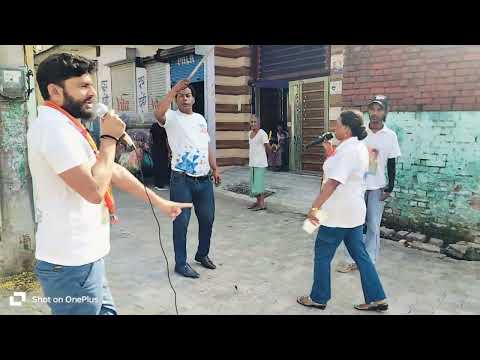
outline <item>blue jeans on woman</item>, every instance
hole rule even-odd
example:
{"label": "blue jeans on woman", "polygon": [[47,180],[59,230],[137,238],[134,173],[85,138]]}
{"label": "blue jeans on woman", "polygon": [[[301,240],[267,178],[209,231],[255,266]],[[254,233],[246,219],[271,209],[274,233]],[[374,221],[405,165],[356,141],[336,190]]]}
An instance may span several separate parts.
{"label": "blue jeans on woman", "polygon": [[[380,200],[383,193],[383,189],[379,189],[377,190],[367,190],[365,196],[367,209],[366,216],[366,233],[363,240],[365,244],[366,250],[374,264],[376,264],[380,249],[380,230],[381,222],[385,205],[385,202]],[[345,247],[344,249],[345,258],[347,264],[353,264],[354,261]]]}
{"label": "blue jeans on woman", "polygon": [[35,271],[37,277],[41,285],[44,295],[51,310],[53,315],[116,315],[117,313],[109,287],[106,279],[104,259],[102,258],[92,263],[78,266],[68,266],[58,265],[43,261],[37,260]]}
{"label": "blue jeans on woman", "polygon": [[[188,176],[183,173],[172,171],[170,185],[170,200],[177,202],[192,202],[198,221],[199,227],[197,256],[204,257],[209,254],[210,246],[210,242],[214,220],[215,210],[215,204],[213,187],[212,182],[209,177],[205,177],[198,179]],[[191,208],[183,208],[181,214],[173,221],[173,238],[176,266],[181,267],[186,265],[187,256],[186,243],[186,238],[191,212]]]}
{"label": "blue jeans on woman", "polygon": [[365,303],[369,303],[384,300],[386,297],[374,265],[371,260],[367,252],[362,238],[363,232],[363,224],[354,228],[336,228],[321,226],[318,232],[315,245],[314,272],[314,279],[310,297],[314,302],[322,304],[327,304],[331,297],[331,262],[340,243],[343,240],[349,252],[352,256],[358,267],[360,274]]}

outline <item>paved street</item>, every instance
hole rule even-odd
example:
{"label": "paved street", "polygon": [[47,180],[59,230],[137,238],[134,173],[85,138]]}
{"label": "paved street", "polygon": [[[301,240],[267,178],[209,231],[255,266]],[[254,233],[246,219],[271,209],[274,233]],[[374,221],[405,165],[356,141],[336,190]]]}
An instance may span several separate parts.
{"label": "paved street", "polygon": [[[313,238],[301,230],[302,216],[276,205],[272,195],[270,210],[261,212],[252,212],[246,209],[247,203],[242,196],[227,197],[225,191],[218,191],[216,219],[213,236],[211,257],[218,266],[217,270],[208,270],[191,261],[192,266],[202,275],[198,280],[187,279],[171,274],[178,296],[179,314],[316,314],[362,314],[353,309],[352,305],[363,301],[358,272],[347,274],[332,272],[332,298],[325,311],[304,308],[295,303],[296,296],[308,293],[311,287],[313,258]],[[390,310],[384,314],[480,314],[480,262],[457,261],[438,254],[432,254],[404,247],[393,241],[384,240],[378,270],[389,300]],[[110,285],[120,314],[174,314],[173,294],[168,284],[165,263],[159,244],[157,227],[148,205],[120,193],[117,198],[121,223],[112,228],[112,250],[107,260],[107,268]],[[49,310],[45,304],[32,303],[32,296],[37,294],[29,293],[23,307],[9,307],[7,293],[0,298],[0,314],[48,314]],[[164,245],[173,271],[172,227],[167,219],[160,217]],[[198,227],[195,216],[192,216],[188,242],[189,260],[195,255]],[[332,266],[337,265],[344,255],[338,250]],[[168,196],[168,191],[161,191],[163,195]]]}

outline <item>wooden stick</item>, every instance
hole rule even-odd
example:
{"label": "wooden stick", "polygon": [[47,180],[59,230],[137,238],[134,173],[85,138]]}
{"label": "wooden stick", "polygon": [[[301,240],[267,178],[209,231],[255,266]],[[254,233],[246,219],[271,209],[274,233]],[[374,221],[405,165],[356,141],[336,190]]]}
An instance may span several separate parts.
{"label": "wooden stick", "polygon": [[202,59],[193,70],[189,76],[188,76],[187,80],[190,81],[192,81],[191,80],[195,74],[199,69],[205,61],[210,54],[214,49],[215,46],[211,46],[213,47],[204,55]]}

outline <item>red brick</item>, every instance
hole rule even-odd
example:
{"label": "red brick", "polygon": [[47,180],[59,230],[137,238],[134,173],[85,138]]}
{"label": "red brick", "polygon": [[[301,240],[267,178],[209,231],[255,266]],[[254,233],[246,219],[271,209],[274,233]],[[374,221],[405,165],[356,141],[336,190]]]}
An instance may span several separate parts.
{"label": "red brick", "polygon": [[354,95],[365,95],[370,93],[371,92],[369,88],[361,88],[363,89],[358,89],[354,91]]}
{"label": "red brick", "polygon": [[463,76],[461,77],[455,77],[454,79],[456,84],[457,83],[464,83],[468,81],[468,77],[463,77]]}
{"label": "red brick", "polygon": [[417,73],[422,73],[428,70],[430,68],[426,65],[423,65],[415,67],[413,71]]}
{"label": "red brick", "polygon": [[408,71],[410,72],[403,73],[402,75],[402,79],[409,79],[416,78],[416,74],[413,74],[415,73]]}
{"label": "red brick", "polygon": [[419,89],[422,91],[433,91],[437,89],[437,86],[435,85],[430,84],[428,85],[424,84],[426,85],[419,86]]}
{"label": "red brick", "polygon": [[452,77],[456,76],[455,72],[459,70],[438,70],[437,72],[437,76],[440,77]]}
{"label": "red brick", "polygon": [[356,86],[358,88],[369,88],[371,87],[371,83],[369,82],[365,82],[361,83],[357,83]]}
{"label": "red brick", "polygon": [[475,97],[456,97],[455,100],[454,104],[474,104],[476,101]]}
{"label": "red brick", "polygon": [[451,91],[435,91],[432,93],[432,97],[436,98],[440,98],[444,97],[445,98],[451,96]]}
{"label": "red brick", "polygon": [[398,48],[394,48],[389,52],[391,55],[395,55],[400,54],[405,50],[402,48],[396,47]]}
{"label": "red brick", "polygon": [[428,65],[428,70],[434,71],[438,71],[447,70],[447,66],[448,67],[447,63],[436,63],[438,64],[433,64],[429,66]]}
{"label": "red brick", "polygon": [[465,90],[473,90],[480,89],[480,84],[479,84],[476,79],[474,83],[469,83],[461,84],[461,88]]}
{"label": "red brick", "polygon": [[476,61],[480,60],[480,53],[473,53],[469,54],[465,54],[463,58],[464,60],[469,61]]}
{"label": "red brick", "polygon": [[378,70],[385,69],[387,68],[387,64],[381,63],[377,63],[372,65],[372,69]]}
{"label": "red brick", "polygon": [[474,97],[475,95],[475,94],[474,90],[462,90],[460,96],[469,97]]}
{"label": "red brick", "polygon": [[453,84],[438,84],[440,85],[436,85],[433,87],[435,91],[451,91],[455,89],[455,85]]}
{"label": "red brick", "polygon": [[456,62],[449,62],[447,66],[448,69],[458,69],[470,67],[463,62],[454,61]]}
{"label": "red brick", "polygon": [[450,98],[434,98],[432,101],[433,104],[438,105],[448,105],[452,103],[452,99]]}
{"label": "red brick", "polygon": [[383,87],[376,87],[371,89],[371,93],[376,94],[381,94],[385,93],[386,89]]}
{"label": "red brick", "polygon": [[476,74],[478,70],[476,69],[456,69],[455,72],[455,76],[473,75],[475,75]]}
{"label": "red brick", "polygon": [[[451,77],[444,77],[437,78],[436,84],[454,84],[456,83],[458,78],[457,78],[453,76]],[[463,82],[465,81],[460,81]]]}
{"label": "red brick", "polygon": [[428,105],[424,105],[423,108],[424,111],[435,111],[440,110],[439,106],[438,105],[434,105],[430,104]]}
{"label": "red brick", "polygon": [[423,59],[417,58],[416,58],[412,60],[408,60],[406,63],[407,66],[416,66],[420,65],[424,63]]}

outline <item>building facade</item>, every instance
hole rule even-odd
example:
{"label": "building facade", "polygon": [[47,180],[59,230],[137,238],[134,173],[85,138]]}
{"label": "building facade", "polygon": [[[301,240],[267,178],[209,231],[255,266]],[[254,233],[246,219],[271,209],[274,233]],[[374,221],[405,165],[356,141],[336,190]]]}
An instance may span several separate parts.
{"label": "building facade", "polygon": [[[453,242],[461,239],[480,242],[480,126],[480,46],[453,45],[449,46],[406,45],[216,45],[214,52],[192,81],[197,91],[197,111],[205,115],[216,150],[217,161],[220,166],[248,165],[248,132],[250,115],[256,114],[267,133],[281,126],[290,133],[288,169],[295,172],[322,175],[323,149],[319,144],[306,150],[304,146],[325,131],[332,131],[341,109],[356,108],[365,112],[367,100],[377,93],[387,95],[392,103],[386,124],[397,133],[403,155],[398,162],[395,192],[385,211],[385,224],[395,228],[415,229]],[[178,79],[187,76],[202,56],[197,45],[78,46],[84,56],[96,59],[99,65],[96,80],[100,100],[120,113],[130,128],[147,129],[153,121],[153,103],[163,97]],[[36,55],[36,64],[47,52],[73,50],[72,46],[60,45]]]}

